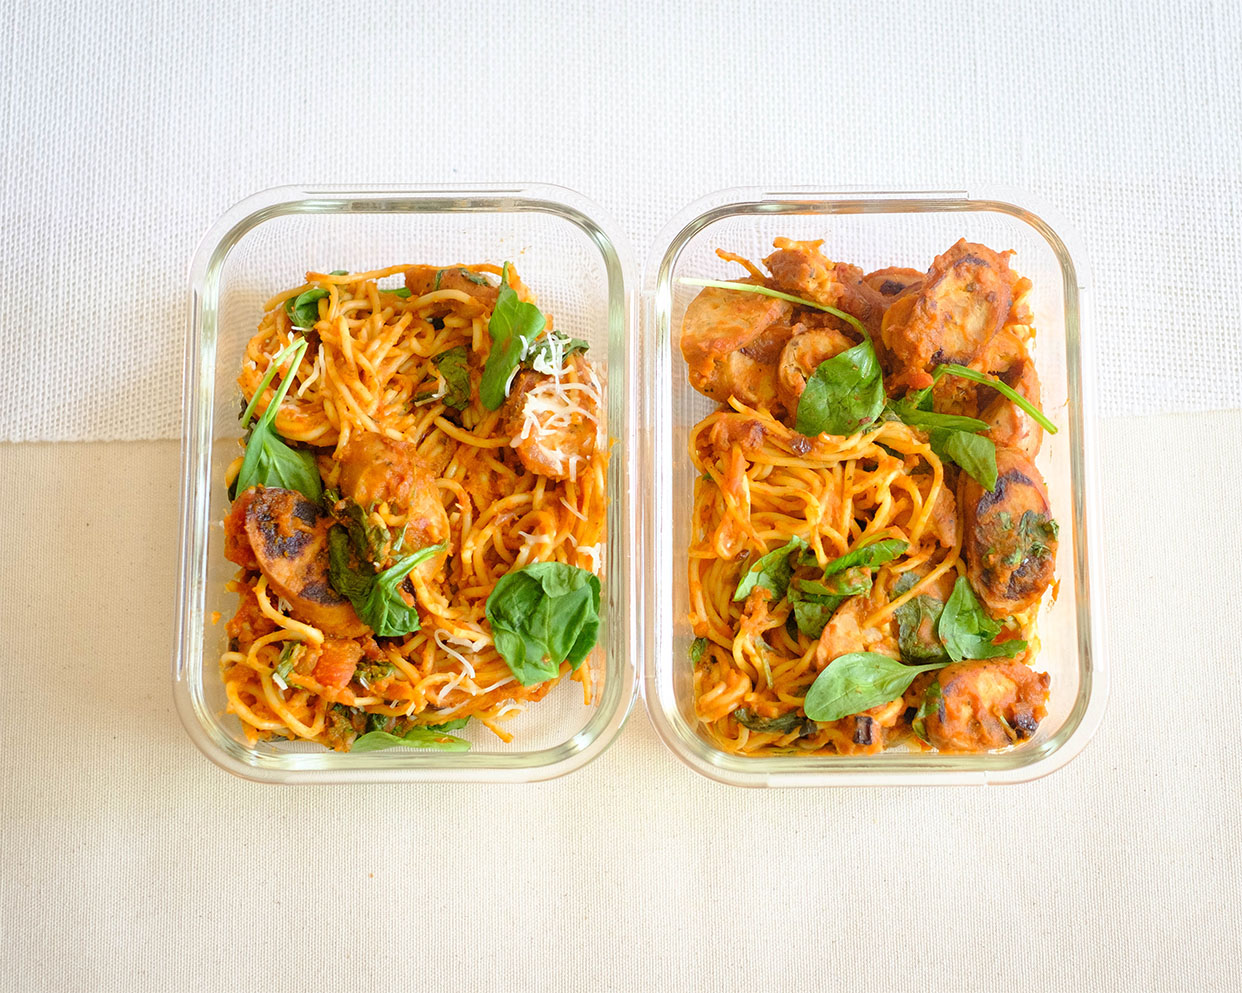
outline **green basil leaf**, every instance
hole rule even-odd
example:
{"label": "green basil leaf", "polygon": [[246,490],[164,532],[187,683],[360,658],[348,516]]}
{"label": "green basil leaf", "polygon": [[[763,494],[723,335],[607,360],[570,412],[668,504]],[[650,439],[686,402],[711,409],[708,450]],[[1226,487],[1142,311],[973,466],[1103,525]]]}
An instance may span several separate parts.
{"label": "green basil leaf", "polygon": [[456,346],[436,355],[433,360],[446,384],[446,392],[442,399],[446,405],[462,410],[469,406],[471,397],[468,361],[468,353],[465,346]]}
{"label": "green basil leaf", "polygon": [[350,748],[350,752],[366,752],[385,749],[398,746],[431,749],[445,751],[467,751],[470,747],[470,743],[453,735],[423,727],[415,727],[400,736],[383,731],[371,731],[356,738]]}
{"label": "green basil leaf", "polygon": [[801,737],[812,735],[818,732],[818,724],[799,714],[792,712],[773,718],[758,717],[745,708],[739,708],[731,714],[737,722],[750,730],[763,733],[775,733],[786,734],[797,731]]}
{"label": "green basil leaf", "polygon": [[498,298],[488,326],[492,347],[485,364],[479,390],[480,398],[487,409],[496,410],[505,402],[512,380],[522,360],[526,358],[533,342],[544,330],[546,323],[545,317],[535,305],[521,301],[508,282],[508,263],[505,263]]}
{"label": "green basil leaf", "polygon": [[733,597],[734,601],[744,600],[756,587],[767,589],[771,592],[773,602],[780,600],[786,593],[792,572],[789,556],[796,551],[804,551],[809,547],[801,537],[794,536],[784,545],[765,554],[744,573],[739,582]]}
{"label": "green basil leaf", "polygon": [[937,679],[930,684],[912,722],[912,731],[924,742],[930,744],[926,730],[926,719],[933,714],[938,712],[943,700],[942,689]]}
{"label": "green basil leaf", "polygon": [[929,444],[937,455],[958,465],[988,491],[994,490],[997,480],[996,450],[994,442],[986,436],[960,431],[936,428],[929,431]]}
{"label": "green basil leaf", "polygon": [[949,657],[956,663],[965,659],[979,660],[997,657],[1012,657],[1027,647],[1025,640],[1013,639],[996,645],[994,639],[1004,626],[990,617],[982,607],[965,577],[959,575],[952,592],[942,611],[937,627],[938,635]]}
{"label": "green basil leaf", "polygon": [[864,339],[861,343],[821,363],[807,382],[797,407],[796,431],[811,438],[823,433],[841,436],[853,435],[873,423],[884,408],[885,394],[881,368],[870,339]]}
{"label": "green basil leaf", "polygon": [[696,664],[701,660],[708,646],[708,639],[704,637],[697,637],[691,644],[689,650],[689,656],[691,661]]}
{"label": "green basil leaf", "polygon": [[554,561],[531,564],[502,576],[489,596],[485,606],[485,614],[493,630],[494,643],[516,679],[525,687],[557,676],[562,661],[569,661],[572,669],[577,669],[597,641],[599,628],[600,586],[598,578],[587,570]]}
{"label": "green basil leaf", "polygon": [[407,604],[399,591],[399,587],[416,565],[436,555],[445,548],[444,542],[425,547],[399,560],[392,566],[375,576],[369,591],[361,603],[355,602],[354,606],[361,620],[370,626],[378,637],[402,637],[420,629],[420,622],[415,605]]}
{"label": "green basil leaf", "polygon": [[869,652],[857,652],[839,656],[822,671],[808,690],[804,703],[804,709],[808,718],[818,722],[835,721],[892,701],[901,695],[920,672],[938,670],[942,665],[907,666],[885,655]]}
{"label": "green basil leaf", "polygon": [[829,562],[824,569],[825,576],[844,571],[856,566],[876,567],[887,563],[905,552],[908,548],[908,543],[900,539],[884,539],[858,547]]}
{"label": "green basil leaf", "polygon": [[319,310],[316,301],[329,297],[329,291],[316,287],[306,291],[286,301],[285,308],[294,326],[305,331],[312,328],[319,319]]}

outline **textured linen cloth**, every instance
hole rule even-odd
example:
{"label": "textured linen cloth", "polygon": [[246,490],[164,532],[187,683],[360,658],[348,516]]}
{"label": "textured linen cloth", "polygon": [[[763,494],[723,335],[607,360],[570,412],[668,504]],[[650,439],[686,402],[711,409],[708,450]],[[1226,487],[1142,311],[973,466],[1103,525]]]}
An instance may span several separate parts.
{"label": "textured linen cloth", "polygon": [[1080,235],[1096,305],[1087,336],[1100,353],[1102,413],[1120,414],[1233,407],[1242,366],[1234,325],[1236,276],[1241,269],[1242,7],[1235,3],[1042,2],[788,3],[542,2],[423,4],[152,0],[140,3],[60,2],[6,4],[0,22],[0,249],[7,285],[0,297],[0,440],[139,439],[177,436],[188,264],[201,234],[229,205],[258,190],[282,184],[550,182],[578,189],[613,213],[640,263],[658,230],[686,204],[720,187],[747,186],[988,191],[998,187],[1052,206]]}
{"label": "textured linen cloth", "polygon": [[1242,538],[1233,492],[1199,481],[1238,477],[1239,453],[1218,443],[1242,432],[1242,412],[1107,420],[1100,440],[1107,521],[1100,581],[1108,603],[1112,693],[1102,728],[1080,756],[1042,781],[1009,787],[744,790],[711,783],[680,764],[654,734],[640,704],[615,742],[596,762],[558,781],[528,785],[262,786],[228,776],[199,754],[179,723],[167,684],[175,578],[177,444],[0,445],[0,541],[12,560],[0,598],[5,664],[0,667],[0,852],[0,989],[33,991],[258,990],[619,991],[887,990],[1052,993],[1233,993],[1242,987],[1242,773],[1231,687],[1242,667],[1236,632],[1242,596],[1227,576]]}

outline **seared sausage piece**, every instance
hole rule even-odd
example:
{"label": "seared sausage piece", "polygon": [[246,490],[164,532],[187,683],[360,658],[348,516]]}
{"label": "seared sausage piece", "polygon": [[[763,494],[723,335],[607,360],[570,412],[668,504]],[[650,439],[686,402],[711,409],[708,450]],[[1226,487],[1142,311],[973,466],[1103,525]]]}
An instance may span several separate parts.
{"label": "seared sausage piece", "polygon": [[1035,672],[1022,662],[1007,659],[991,661],[970,661],[949,665],[937,673],[941,696],[938,707],[924,720],[929,742],[941,751],[975,752],[1001,748],[1032,736],[1046,713],[1046,702],[1050,680],[1048,675]]}
{"label": "seared sausage piece", "polygon": [[1036,604],[1052,580],[1057,546],[1056,525],[1051,518],[1047,490],[1040,472],[1026,456],[1011,448],[996,448],[998,478],[994,490],[988,491],[964,472],[959,481],[959,499],[964,517],[964,547],[968,578],[974,590],[994,618],[1007,616]]}
{"label": "seared sausage piece", "polygon": [[1008,253],[997,253],[982,245],[968,243],[963,239],[935,259],[920,290],[891,305],[884,315],[880,338],[901,372],[897,382],[916,389],[931,385],[930,369],[945,362],[968,365],[1002,327],[1010,311],[1014,278],[1008,264]]}
{"label": "seared sausage piece", "polygon": [[327,534],[333,520],[320,514],[317,505],[295,491],[278,488],[255,487],[245,507],[245,532],[258,565],[273,592],[287,601],[294,616],[322,630],[325,634],[347,638],[368,633],[370,629],[359,619],[350,602],[329,584]]}

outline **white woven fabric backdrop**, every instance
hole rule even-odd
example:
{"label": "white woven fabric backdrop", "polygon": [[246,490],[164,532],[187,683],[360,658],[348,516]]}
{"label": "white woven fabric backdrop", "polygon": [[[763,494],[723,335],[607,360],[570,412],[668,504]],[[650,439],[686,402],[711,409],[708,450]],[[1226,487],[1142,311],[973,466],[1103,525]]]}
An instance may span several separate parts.
{"label": "white woven fabric backdrop", "polygon": [[0,194],[6,290],[0,294],[0,329],[8,345],[0,370],[0,440],[169,438],[178,434],[186,272],[201,233],[231,204],[258,189],[290,183],[551,182],[575,188],[615,215],[641,261],[654,235],[671,215],[706,192],[734,185],[968,189],[1002,183],[1053,205],[1078,229],[1093,274],[1104,415],[1235,407],[1242,353],[1234,343],[1235,285],[1242,266],[1242,13],[1234,2],[994,4],[985,0],[875,5],[859,0],[831,4],[509,2],[325,4],[290,0],[17,3],[0,4]]}

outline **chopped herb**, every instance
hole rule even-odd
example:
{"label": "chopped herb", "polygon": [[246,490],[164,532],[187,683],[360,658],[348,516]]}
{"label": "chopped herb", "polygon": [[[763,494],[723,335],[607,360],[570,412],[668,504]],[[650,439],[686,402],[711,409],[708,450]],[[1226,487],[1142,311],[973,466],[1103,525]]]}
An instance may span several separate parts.
{"label": "chopped herb", "polygon": [[274,682],[283,690],[288,688],[287,683],[288,677],[293,670],[304,649],[300,643],[286,642],[282,648],[276,665],[273,670],[272,677]]}

